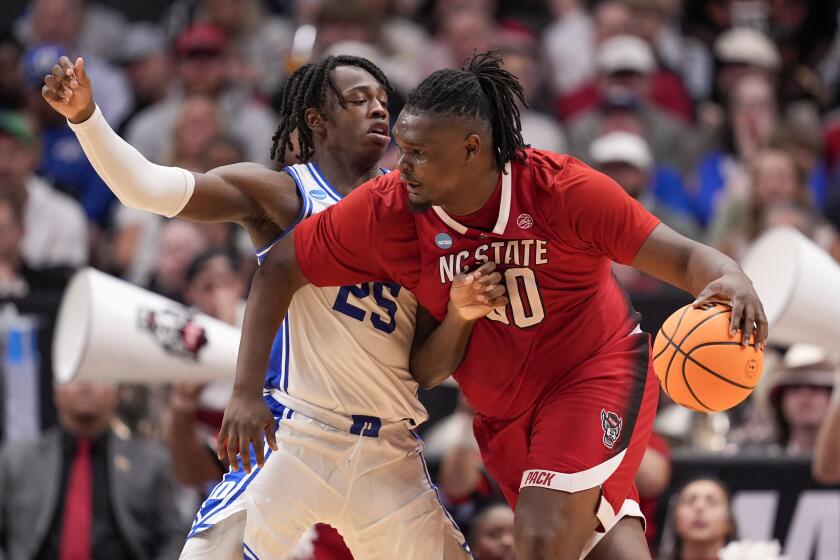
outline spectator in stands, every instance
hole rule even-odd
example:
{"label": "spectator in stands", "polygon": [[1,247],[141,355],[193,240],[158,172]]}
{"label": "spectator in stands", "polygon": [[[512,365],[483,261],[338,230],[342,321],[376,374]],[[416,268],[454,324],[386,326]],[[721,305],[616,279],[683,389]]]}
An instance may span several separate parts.
{"label": "spectator in stands", "polygon": [[7,69],[0,74],[0,110],[21,110],[25,108],[26,98],[22,73],[20,69],[24,48],[9,32],[4,33],[0,32],[0,67]]}
{"label": "spectator in stands", "polygon": [[520,117],[524,142],[536,148],[561,153],[566,151],[566,140],[562,129],[555,119],[535,109],[535,104],[541,89],[541,81],[540,68],[535,39],[526,35],[514,35],[509,32],[507,38],[503,39],[499,52],[503,59],[504,67],[518,78],[523,88],[526,99],[531,108],[520,107]]}
{"label": "spectator in stands", "polygon": [[710,151],[701,158],[696,170],[695,187],[691,189],[693,213],[703,227],[710,223],[724,194],[743,198],[748,188],[748,169],[753,157],[770,141],[779,121],[778,106],[772,84],[766,77],[755,74],[748,74],[738,79],[728,91],[727,114],[721,141],[721,147]]}
{"label": "spectator in stands", "polygon": [[134,97],[134,101],[130,111],[116,129],[120,134],[124,134],[129,124],[135,116],[150,106],[163,100],[170,91],[171,65],[164,35],[160,28],[148,23],[135,23],[128,28],[118,51],[114,58],[115,62],[121,66],[125,74]]}
{"label": "spectator in stands", "polygon": [[57,420],[52,400],[53,391],[52,374],[52,331],[63,291],[74,270],[67,267],[34,268],[27,263],[23,255],[24,215],[23,207],[17,199],[0,190],[0,310],[11,304],[18,315],[34,317],[36,324],[37,349],[40,358],[35,366],[38,370],[32,373],[38,378],[39,392],[40,421],[37,425],[42,429],[53,426]]}
{"label": "spectator in stands", "polygon": [[715,78],[715,85],[718,99],[725,99],[727,94],[744,75],[755,75],[765,78],[774,88],[778,78],[778,72],[781,66],[781,57],[777,47],[766,35],[755,29],[748,27],[734,27],[722,33],[716,40],[714,44],[714,53],[718,66]]}
{"label": "spectator in stands", "polygon": [[222,133],[222,123],[217,106],[211,98],[203,95],[192,95],[183,100],[174,124],[172,147],[172,153],[166,160],[166,165],[173,165],[196,172],[205,172],[209,170],[204,167],[205,153],[211,142]]}
{"label": "spectator in stands", "polygon": [[820,425],[828,415],[836,365],[828,360],[818,362],[801,365],[788,365],[777,372],[773,379],[769,396],[775,417],[777,432],[776,444],[789,454],[808,454],[813,453]]}
{"label": "spectator in stands", "polygon": [[177,301],[183,301],[187,270],[193,259],[205,250],[208,245],[200,230],[195,224],[180,220],[168,220],[162,227],[158,241],[154,274],[148,286],[149,289]]}
{"label": "spectator in stands", "polygon": [[475,52],[480,52],[491,49],[493,45],[493,38],[497,32],[496,25],[491,13],[480,9],[467,7],[461,9],[437,10],[436,33],[432,41],[426,48],[422,65],[422,74],[428,74],[434,71],[445,68],[457,68]]}
{"label": "spectator in stands", "polygon": [[656,63],[649,45],[643,40],[627,34],[610,38],[600,46],[596,58],[599,73],[598,94],[600,101],[598,106],[572,121],[568,128],[570,154],[586,159],[591,144],[597,137],[614,129],[609,121],[629,117],[640,123],[643,135],[647,138],[655,160],[659,163],[678,169],[687,169],[691,166],[696,148],[691,130],[669,114],[654,106],[650,101],[651,76],[656,68]]}
{"label": "spectator in stands", "polygon": [[[23,44],[30,48],[43,44],[60,45],[74,56],[85,56],[86,70],[97,85],[96,100],[107,120],[115,124],[120,123],[129,111],[132,104],[132,95],[124,76],[120,70],[108,62],[109,58],[117,53],[125,35],[126,21],[122,14],[99,3],[85,0],[35,0],[30,4],[31,10],[16,22],[15,29],[16,35]],[[51,65],[57,59],[51,58]]]}
{"label": "spectator in stands", "polygon": [[[545,30],[542,37],[542,48],[549,67],[552,80],[551,86],[555,94],[561,97],[571,93],[587,84],[594,77],[595,33],[593,18],[586,9],[582,0],[552,0],[549,4],[554,20]],[[599,12],[614,8],[626,14],[626,10],[619,2],[600,2],[595,9]]]}
{"label": "spectator in stands", "polygon": [[504,498],[500,490],[484,469],[476,441],[472,431],[472,424],[474,413],[461,394],[455,412],[435,425],[427,435],[430,451],[441,452],[440,466],[438,474],[438,484],[446,506],[460,528],[467,534],[472,534],[472,524],[476,513],[491,504],[497,503]]}
{"label": "spectator in stands", "polygon": [[743,194],[730,193],[726,199],[722,200],[717,214],[710,228],[710,243],[735,259],[742,257],[750,243],[756,238],[762,227],[765,213],[772,205],[780,203],[792,203],[808,208],[812,207],[810,195],[803,173],[790,153],[776,147],[767,147],[759,150],[752,158],[750,165],[750,175]]}
{"label": "spectator in stands", "polygon": [[125,438],[111,429],[117,402],[117,388],[107,383],[74,382],[55,387],[55,400],[59,413],[60,427],[46,432],[36,441],[9,445],[3,449],[0,459],[0,533],[2,540],[0,547],[5,558],[20,560],[48,558],[126,558],[161,560],[178,558],[187,525],[177,512],[168,458],[158,444]]}
{"label": "spectator in stands", "polygon": [[275,15],[268,13],[262,0],[202,0],[199,4],[198,19],[218,27],[224,31],[232,44],[233,55],[240,59],[240,63],[236,65],[242,72],[235,78],[254,84],[258,92],[268,97],[277,92],[286,74],[286,64],[291,46],[294,32],[290,22]]}
{"label": "spectator in stands", "polygon": [[515,560],[514,541],[514,513],[505,502],[498,501],[485,506],[476,513],[472,521],[468,540],[475,560]]}
{"label": "spectator in stands", "polygon": [[588,159],[594,166],[617,182],[631,196],[637,200],[664,223],[684,235],[694,239],[699,239],[700,231],[689,211],[689,205],[680,176],[676,171],[656,165],[647,143],[642,136],[631,132],[615,131],[604,135],[594,141],[590,147]]}
{"label": "spectator in stands", "polygon": [[718,558],[718,553],[728,543],[736,538],[736,528],[731,507],[731,496],[729,490],[723,482],[713,477],[699,477],[686,483],[675,498],[667,519],[669,525],[665,530],[659,558],[663,560],[713,560]]}
{"label": "spectator in stands", "polygon": [[212,98],[217,105],[226,127],[226,132],[240,140],[246,147],[248,160],[271,166],[268,147],[275,129],[275,120],[267,107],[254,97],[248,89],[231,80],[231,73],[236,61],[229,57],[228,40],[222,29],[206,24],[196,24],[181,32],[175,43],[177,78],[174,88],[167,98],[149,107],[134,118],[126,133],[127,140],[145,156],[154,162],[165,162],[168,154],[172,153],[173,127],[184,99],[192,95],[204,95]]}
{"label": "spectator in stands", "polygon": [[824,484],[840,484],[840,372],[835,372],[832,396],[828,411],[823,419],[817,438],[817,442],[814,450],[813,467],[813,475],[816,480]]}
{"label": "spectator in stands", "polygon": [[[230,383],[223,381],[205,385],[185,384],[174,387],[170,401],[170,416],[166,439],[170,452],[175,478],[183,484],[201,487],[208,484],[215,484],[227,470],[227,465],[221,463],[216,456],[214,439],[222,418],[223,410],[230,392]],[[206,314],[229,324],[240,325],[244,310],[244,283],[237,273],[235,260],[230,254],[216,249],[209,249],[193,259],[186,271],[185,303]],[[202,404],[202,392],[207,393],[205,398],[217,406],[211,407]]]}
{"label": "spectator in stands", "polygon": [[45,75],[49,73],[58,57],[70,54],[60,45],[39,45],[28,50],[24,55],[22,64],[29,110],[38,120],[40,131],[39,137],[40,155],[37,174],[51,182],[55,187],[76,199],[82,206],[90,222],[98,229],[107,227],[115,197],[96,173],[83,151],[76,136],[67,125],[65,118],[51,109],[44,101],[40,93]]}
{"label": "spectator in stands", "polygon": [[47,182],[34,174],[38,158],[38,146],[32,124],[27,115],[15,112],[1,112],[0,117],[0,191],[15,199],[24,208],[24,238],[22,244],[23,257],[27,264],[32,267],[71,266],[77,267],[86,264],[88,259],[88,240],[87,221],[81,207],[74,199],[57,191]]}
{"label": "spectator in stands", "polygon": [[[680,76],[692,98],[696,100],[707,98],[711,90],[712,74],[712,59],[710,53],[700,41],[682,33],[680,26],[680,4],[666,0],[625,0],[630,13],[630,24],[627,31],[644,39],[653,47],[661,67],[676,73]],[[690,107],[674,105],[677,114],[690,117],[693,111]]]}

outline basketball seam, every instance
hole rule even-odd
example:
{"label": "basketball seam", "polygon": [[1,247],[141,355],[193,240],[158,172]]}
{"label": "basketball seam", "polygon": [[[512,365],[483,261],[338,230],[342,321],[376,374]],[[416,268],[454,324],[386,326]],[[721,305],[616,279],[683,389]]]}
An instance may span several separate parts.
{"label": "basketball seam", "polygon": [[[684,354],[681,349],[681,344],[694,332],[702,325],[717,316],[727,312],[723,310],[715,313],[696,324],[692,329],[688,331],[678,344],[676,343],[662,331],[668,341],[669,345],[673,345],[676,350],[672,355],[666,368],[664,389],[670,396],[669,387],[670,369],[677,352]],[[679,331],[679,327],[685,315],[692,306],[684,306],[683,313],[675,328],[675,336]],[[684,376],[684,381],[690,392],[697,402],[710,411],[711,409],[704,404],[694,395],[693,391],[688,385],[687,381]]]}
{"label": "basketball seam", "polygon": [[693,347],[687,354],[680,348],[681,353],[695,364],[699,366],[714,376],[737,387],[748,390],[754,390],[757,385],[748,386],[740,384],[719,374],[708,368],[694,358],[691,357],[691,353],[698,349],[703,347],[719,345],[728,346],[740,346],[741,342],[706,342]]}
{"label": "basketball seam", "polygon": [[687,379],[686,366],[686,361],[684,358],[682,365],[682,375],[684,382],[685,386],[696,401],[698,403],[704,408],[711,412],[715,411],[698,398]]}
{"label": "basketball seam", "polygon": [[[665,393],[669,393],[669,384],[670,368],[676,355],[676,352],[674,352],[671,357],[666,368],[664,384]],[[683,308],[683,312],[678,321],[675,327],[674,334],[678,333],[682,321],[690,308],[688,305]],[[669,338],[660,327],[660,330],[669,342],[666,346],[667,349],[673,342],[670,337]],[[679,347],[675,345],[676,349]]]}
{"label": "basketball seam", "polygon": [[[749,390],[753,390],[757,386],[745,386],[720,375],[707,367],[696,359],[690,356],[691,353],[700,348],[708,346],[721,345],[735,345],[740,346],[741,342],[710,342],[700,344],[694,347],[688,352],[684,351],[681,347],[675,345],[676,351],[683,355],[684,357],[714,376],[739,388]],[[663,334],[663,335],[668,341],[672,343],[672,340]]]}

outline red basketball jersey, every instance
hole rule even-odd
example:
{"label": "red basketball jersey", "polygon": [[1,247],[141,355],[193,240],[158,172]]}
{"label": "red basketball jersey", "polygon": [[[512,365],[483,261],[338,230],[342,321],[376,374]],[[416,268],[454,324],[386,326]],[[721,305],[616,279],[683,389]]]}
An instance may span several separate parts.
{"label": "red basketball jersey", "polygon": [[316,286],[341,285],[378,280],[393,280],[414,292],[419,302],[440,320],[445,316],[451,282],[456,275],[492,259],[504,276],[510,304],[476,323],[467,355],[454,375],[472,406],[482,415],[499,418],[515,417],[531,407],[540,395],[562,383],[564,374],[606,345],[630,333],[638,322],[633,309],[611,272],[611,261],[629,264],[658,221],[610,179],[569,156],[528,149],[525,163],[511,162],[501,176],[498,191],[478,214],[492,212],[496,217],[492,230],[484,231],[467,227],[438,207],[412,214],[398,171],[376,179],[356,189],[340,203],[296,226],[295,245],[298,262],[305,276]]}

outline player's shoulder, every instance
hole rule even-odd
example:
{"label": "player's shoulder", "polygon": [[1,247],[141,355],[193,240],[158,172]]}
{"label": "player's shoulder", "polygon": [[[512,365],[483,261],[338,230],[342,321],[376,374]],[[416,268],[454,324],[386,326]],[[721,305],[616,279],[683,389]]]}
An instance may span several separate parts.
{"label": "player's shoulder", "polygon": [[387,215],[393,220],[402,220],[410,217],[411,215],[404,187],[399,178],[399,171],[396,170],[377,176],[355,190],[364,192],[376,214],[383,214],[383,211],[387,211]]}
{"label": "player's shoulder", "polygon": [[529,173],[528,179],[538,190],[546,194],[555,194],[569,188],[584,184],[588,181],[597,180],[603,175],[583,162],[567,154],[561,154],[544,150],[534,149],[527,149],[526,153],[527,157],[524,164]]}

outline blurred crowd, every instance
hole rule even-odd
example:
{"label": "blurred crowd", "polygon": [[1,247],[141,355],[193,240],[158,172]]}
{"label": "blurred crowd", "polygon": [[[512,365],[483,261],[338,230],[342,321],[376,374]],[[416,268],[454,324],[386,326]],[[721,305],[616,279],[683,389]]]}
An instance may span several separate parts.
{"label": "blurred crowd", "polygon": [[[396,88],[389,103],[393,122],[407,93],[432,70],[457,66],[475,50],[499,49],[506,68],[518,76],[529,99],[521,114],[524,140],[533,147],[571,154],[607,174],[666,224],[739,260],[762,233],[775,226],[792,225],[840,262],[840,10],[836,0],[178,0],[148,21],[131,21],[116,8],[89,0],[31,0],[8,29],[0,29],[0,323],[4,351],[3,430],[5,446],[0,461],[0,558],[55,558],[63,532],[72,531],[61,512],[73,508],[78,456],[93,466],[95,544],[110,558],[176,558],[199,499],[225,468],[209,450],[224,404],[226,387],[156,387],[74,384],[53,388],[50,337],[62,291],[75,270],[90,265],[235,325],[241,320],[247,286],[256,264],[250,244],[235,225],[196,225],[121,206],[93,170],[67,123],[40,98],[43,79],[60,56],[83,56],[101,110],[112,127],[151,161],[201,172],[243,160],[278,167],[268,156],[285,77],[301,64],[331,54],[361,55],[380,65]],[[657,503],[672,480],[672,453],[709,452],[809,456],[827,416],[840,424],[840,399],[830,397],[838,376],[836,358],[830,351],[793,352],[770,348],[762,387],[745,403],[726,413],[699,415],[663,400],[656,432],[637,478],[654,553],[666,558],[713,558],[737,536],[725,480],[696,478],[679,489],[668,504]],[[429,458],[447,507],[463,527],[480,559],[512,559],[512,513],[482,467],[471,431],[471,412],[451,386],[422,394],[433,416],[423,430]],[[615,272],[635,300],[681,302],[672,289],[627,267]],[[339,538],[319,528],[301,545],[300,558],[347,559]],[[666,527],[655,526],[656,508],[668,510]],[[391,150],[381,165],[393,168],[396,155]],[[33,509],[32,500],[43,500],[54,508]]]}

